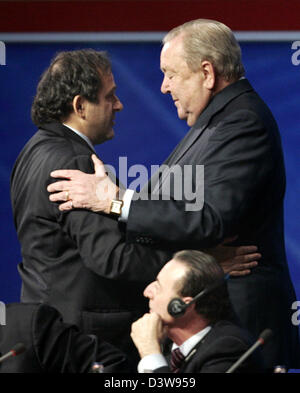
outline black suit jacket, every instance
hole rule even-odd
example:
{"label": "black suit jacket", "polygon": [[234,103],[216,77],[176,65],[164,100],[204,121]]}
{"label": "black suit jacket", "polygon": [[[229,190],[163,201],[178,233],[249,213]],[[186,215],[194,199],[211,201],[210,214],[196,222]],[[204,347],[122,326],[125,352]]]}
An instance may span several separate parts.
{"label": "black suit jacket", "polygon": [[[207,334],[190,352],[178,373],[225,373],[250,347],[253,343],[251,336],[244,330],[228,321],[218,321]],[[264,371],[264,367],[261,356],[260,349],[242,363],[240,367],[236,369],[236,372],[243,373],[260,373]],[[153,371],[156,373],[167,373],[171,372],[170,367],[162,367]]]}
{"label": "black suit jacket", "polygon": [[125,237],[116,219],[82,209],[64,213],[60,212],[57,205],[50,202],[46,187],[53,180],[50,176],[51,171],[62,168],[79,169],[85,172],[93,173],[93,165],[90,158],[93,151],[83,139],[68,128],[59,123],[44,125],[28,142],[16,160],[11,177],[11,196],[14,218],[22,253],[22,263],[18,266],[22,281],[21,302],[48,303],[60,311],[66,323],[75,323],[85,333],[94,334],[100,338],[110,342],[138,360],[138,354],[130,338],[130,328],[133,321],[147,310],[146,303],[142,293],[146,285],[155,278],[160,269],[170,256],[168,252],[154,250],[149,247],[125,243]]}
{"label": "black suit jacket", "polygon": [[25,352],[15,357],[4,360],[0,365],[0,373],[85,373],[90,372],[92,364],[96,362],[102,363],[104,367],[104,372],[127,372],[129,368],[125,355],[107,343],[97,339],[95,336],[89,336],[81,333],[76,326],[63,323],[61,316],[54,308],[44,304],[24,304],[17,303],[6,305],[6,326],[0,326],[0,351],[3,355],[10,351],[16,343],[22,342],[26,348]]}
{"label": "black suit jacket", "polygon": [[[196,123],[163,164],[183,168],[193,167],[193,174],[182,177],[182,184],[174,185],[174,179],[168,170],[164,171],[160,184],[157,177],[152,178],[151,190],[156,187],[161,195],[167,187],[163,187],[170,182],[171,200],[146,200],[134,198],[131,204],[127,226],[127,238],[131,241],[139,242],[141,234],[160,244],[179,249],[185,248],[198,249],[210,247],[222,242],[225,238],[238,235],[237,245],[257,245],[262,257],[257,268],[253,269],[249,276],[229,279],[229,290],[232,302],[242,324],[249,329],[255,337],[265,328],[271,328],[275,334],[264,350],[266,359],[271,368],[279,362],[295,368],[300,367],[298,330],[291,322],[291,306],[295,298],[294,289],[289,276],[285,253],[283,223],[283,201],[285,190],[285,172],[280,137],[276,123],[269,109],[253,89],[247,80],[243,79],[231,84],[216,95],[199,117]],[[194,189],[201,194],[201,185],[204,186],[204,204],[202,209],[194,212],[187,210],[187,204],[192,202],[184,194],[182,200],[177,200],[173,190],[184,189],[184,180],[188,177]],[[199,181],[196,170],[197,165],[204,165],[204,183]]]}

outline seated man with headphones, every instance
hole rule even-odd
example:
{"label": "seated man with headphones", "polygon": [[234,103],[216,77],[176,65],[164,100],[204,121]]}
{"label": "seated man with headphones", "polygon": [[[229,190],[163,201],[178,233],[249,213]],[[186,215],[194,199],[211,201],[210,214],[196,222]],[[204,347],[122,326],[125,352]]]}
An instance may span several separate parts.
{"label": "seated man with headphones", "polygon": [[[138,372],[173,372],[185,373],[226,372],[249,348],[253,344],[253,340],[246,331],[242,329],[233,322],[234,316],[230,302],[224,275],[222,270],[214,258],[202,252],[193,250],[185,250],[176,253],[173,258],[160,271],[155,281],[148,285],[144,291],[144,296],[149,298],[149,306],[150,312],[132,324],[131,336],[138,350],[141,357],[138,367]],[[237,372],[259,372],[263,370],[260,354],[256,352],[238,367]],[[165,345],[168,340],[170,345]],[[164,351],[162,348],[164,340]]]}

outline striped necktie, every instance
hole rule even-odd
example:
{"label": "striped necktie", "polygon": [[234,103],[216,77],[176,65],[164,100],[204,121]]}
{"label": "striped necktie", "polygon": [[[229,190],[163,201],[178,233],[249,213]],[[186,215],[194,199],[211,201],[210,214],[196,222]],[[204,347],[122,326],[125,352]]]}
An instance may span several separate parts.
{"label": "striped necktie", "polygon": [[181,352],[179,348],[177,348],[173,350],[171,354],[171,361],[170,363],[171,367],[171,371],[174,373],[178,373],[183,363],[185,358],[183,354]]}

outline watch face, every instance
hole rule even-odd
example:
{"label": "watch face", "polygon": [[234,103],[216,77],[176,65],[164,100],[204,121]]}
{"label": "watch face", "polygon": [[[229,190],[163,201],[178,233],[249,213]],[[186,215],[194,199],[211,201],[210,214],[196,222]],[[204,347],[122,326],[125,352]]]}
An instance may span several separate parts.
{"label": "watch face", "polygon": [[121,215],[119,214],[121,214],[121,210],[123,203],[123,201],[117,201],[113,200],[111,204],[111,208],[110,213],[115,214]]}

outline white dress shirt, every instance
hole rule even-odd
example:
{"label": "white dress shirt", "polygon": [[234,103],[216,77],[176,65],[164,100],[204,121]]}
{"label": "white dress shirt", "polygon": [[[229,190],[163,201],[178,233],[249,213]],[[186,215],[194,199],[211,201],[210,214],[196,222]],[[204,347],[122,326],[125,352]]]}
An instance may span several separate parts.
{"label": "white dress shirt", "polygon": [[119,218],[119,220],[123,222],[127,222],[129,214],[129,211],[132,199],[134,192],[134,190],[128,189],[126,189],[126,190],[122,199],[123,199],[123,205],[121,210],[121,214]]}

